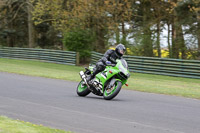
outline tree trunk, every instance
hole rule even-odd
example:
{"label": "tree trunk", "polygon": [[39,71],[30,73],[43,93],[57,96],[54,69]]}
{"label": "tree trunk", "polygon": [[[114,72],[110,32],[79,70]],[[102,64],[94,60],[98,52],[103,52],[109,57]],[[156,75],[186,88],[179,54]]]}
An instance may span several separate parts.
{"label": "tree trunk", "polygon": [[178,22],[179,21],[175,21],[173,25],[172,26],[172,56],[173,58],[177,58],[178,60],[179,56],[179,50],[180,50],[182,54],[181,53],[181,58],[184,59],[186,58],[186,48],[183,34],[182,27]]}
{"label": "tree trunk", "polygon": [[144,1],[140,4],[144,5],[143,10],[143,11],[145,14],[143,16],[143,27],[142,27],[143,29],[142,42],[141,42],[143,46],[144,51],[142,52],[144,52],[143,55],[146,56],[153,57],[153,45],[151,37],[152,37],[151,25],[149,24],[149,20],[150,21],[148,17],[150,13],[150,9],[151,9],[150,5],[148,1]]}
{"label": "tree trunk", "polygon": [[178,45],[176,39],[177,41],[177,33],[174,23],[172,26],[172,58],[177,58],[178,59],[179,58]]}
{"label": "tree trunk", "polygon": [[153,46],[151,36],[152,36],[152,32],[150,28],[151,27],[145,27],[144,31],[143,35],[144,33],[143,37],[142,42],[144,50],[143,56],[144,54],[144,56],[153,57]]}
{"label": "tree trunk", "polygon": [[197,16],[198,24],[197,34],[198,44],[198,52],[197,57],[198,55],[197,59],[200,60],[200,13],[197,13],[198,18]]}
{"label": "tree trunk", "polygon": [[200,22],[199,25],[199,30],[197,38],[198,36],[198,54],[197,57],[198,55],[197,59],[200,60]]}
{"label": "tree trunk", "polygon": [[[179,57],[179,42],[178,39],[179,41],[178,36],[178,24],[179,26],[177,14],[176,10],[174,10],[174,14],[172,22],[172,58],[174,58],[178,59]],[[176,2],[176,0],[175,0],[175,4]]]}
{"label": "tree trunk", "polygon": [[125,25],[123,21],[122,23],[122,39],[121,43],[125,45],[127,44],[126,38]]}
{"label": "tree trunk", "polygon": [[198,36],[198,50],[200,53],[200,33]]}
{"label": "tree trunk", "polygon": [[10,31],[7,36],[7,46],[10,47],[14,47],[15,41],[14,42],[13,31],[12,33],[13,29],[13,21],[9,23],[8,22],[8,27],[7,27]]}
{"label": "tree trunk", "polygon": [[13,38],[9,35],[7,37],[7,43],[8,47],[14,47],[14,42]]}
{"label": "tree trunk", "polygon": [[119,44],[120,42],[120,32],[118,27],[117,26],[115,34],[116,36],[116,43]]}
{"label": "tree trunk", "polygon": [[105,52],[106,45],[105,44],[105,30],[103,29],[98,29],[96,32],[97,37],[95,50],[98,52],[103,53]]}
{"label": "tree trunk", "polygon": [[186,48],[184,38],[182,27],[180,24],[178,28],[179,34],[178,35],[180,48],[182,55],[181,53],[181,58],[184,59],[186,59]]}
{"label": "tree trunk", "polygon": [[200,60],[200,35],[198,35],[198,52],[197,57],[198,55],[197,59]]}
{"label": "tree trunk", "polygon": [[169,58],[172,58],[172,53],[170,41],[170,25],[171,24],[167,23],[168,29],[168,35],[167,39],[168,45],[169,54]]}
{"label": "tree trunk", "polygon": [[32,9],[33,11],[31,4],[30,6],[31,2],[30,4],[29,0],[27,0],[28,6],[27,4],[28,14],[28,31],[29,41],[29,45],[28,43],[29,48],[33,48],[34,44],[34,30],[32,18]]}
{"label": "tree trunk", "polygon": [[157,24],[157,47],[158,57],[161,57],[161,53],[160,40],[160,20]]}

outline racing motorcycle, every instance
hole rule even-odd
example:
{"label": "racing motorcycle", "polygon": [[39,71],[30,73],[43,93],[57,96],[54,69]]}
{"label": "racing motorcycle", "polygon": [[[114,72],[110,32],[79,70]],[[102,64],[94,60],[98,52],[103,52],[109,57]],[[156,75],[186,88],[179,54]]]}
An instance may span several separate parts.
{"label": "racing motorcycle", "polygon": [[93,94],[104,97],[104,99],[109,100],[113,99],[120,91],[123,85],[124,85],[128,86],[127,81],[130,76],[130,72],[129,72],[127,63],[122,57],[122,59],[115,60],[117,64],[107,64],[107,65],[104,71],[97,74],[94,79],[93,79],[88,83],[86,79],[89,75],[93,73],[93,70],[96,68],[93,66],[89,66],[89,70],[88,68],[85,68],[85,72],[81,71],[79,72],[81,79],[82,79],[77,87],[77,94],[82,97],[86,96],[90,93],[92,92]]}

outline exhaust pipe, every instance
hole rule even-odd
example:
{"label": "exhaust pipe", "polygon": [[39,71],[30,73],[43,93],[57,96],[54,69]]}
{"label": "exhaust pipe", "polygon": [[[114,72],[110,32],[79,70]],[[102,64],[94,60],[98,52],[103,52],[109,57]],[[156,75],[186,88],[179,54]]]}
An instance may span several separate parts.
{"label": "exhaust pipe", "polygon": [[[80,76],[86,84],[88,88],[89,90],[90,88],[90,87],[87,82],[86,79],[86,77],[83,71],[80,71],[79,76],[80,74]],[[92,91],[92,90],[91,89],[91,91]]]}
{"label": "exhaust pipe", "polygon": [[82,72],[81,70],[79,74],[82,79],[86,78],[86,77],[83,71]]}

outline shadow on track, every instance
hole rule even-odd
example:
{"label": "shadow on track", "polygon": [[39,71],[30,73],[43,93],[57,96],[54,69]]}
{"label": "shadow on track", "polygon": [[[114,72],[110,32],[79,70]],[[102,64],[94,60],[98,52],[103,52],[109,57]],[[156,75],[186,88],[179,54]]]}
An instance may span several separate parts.
{"label": "shadow on track", "polygon": [[[82,98],[90,99],[97,100],[101,100],[113,102],[118,101],[124,102],[125,101],[129,101],[127,99],[123,99],[115,98],[111,100],[106,100],[102,97],[98,96],[100,97],[96,96],[89,95],[85,97],[79,97]],[[75,96],[78,97],[80,96]]]}

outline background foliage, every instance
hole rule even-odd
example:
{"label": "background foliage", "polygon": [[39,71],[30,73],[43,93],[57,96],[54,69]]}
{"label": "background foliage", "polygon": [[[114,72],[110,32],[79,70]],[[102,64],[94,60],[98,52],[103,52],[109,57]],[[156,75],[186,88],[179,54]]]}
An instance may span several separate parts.
{"label": "background foliage", "polygon": [[[123,43],[132,51],[128,53],[130,54],[142,56],[150,56],[176,58],[189,59],[200,59],[200,0],[117,0],[38,0],[2,0],[0,3],[0,45],[14,47],[34,47],[56,49],[67,49],[72,50],[76,47],[77,49],[88,48],[82,53],[86,58],[88,55],[88,51],[94,50],[103,53],[110,47],[117,43]],[[83,45],[83,39],[78,42],[73,43],[73,39],[79,36],[82,32],[87,30],[91,31],[85,34],[94,37],[92,41],[88,37],[87,43]],[[164,53],[161,51],[167,51],[168,54]],[[75,32],[74,28],[80,30],[80,32],[76,30]],[[84,34],[81,38],[86,37]],[[62,42],[69,42],[66,44]],[[74,36],[71,38],[68,36]]]}
{"label": "background foliage", "polygon": [[[93,46],[94,45],[92,45],[95,38],[93,38],[95,37],[90,35],[91,31],[89,30],[75,29],[75,30],[67,32],[65,34],[63,41],[64,44],[67,49],[67,50],[79,52],[80,54],[80,61],[82,62],[87,61],[87,60],[90,56],[91,55],[90,51],[92,50]],[[72,44],[74,45],[71,45]]]}

